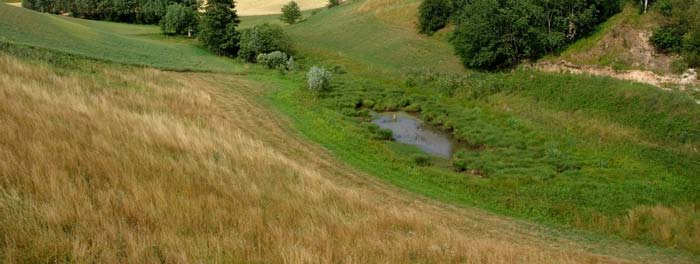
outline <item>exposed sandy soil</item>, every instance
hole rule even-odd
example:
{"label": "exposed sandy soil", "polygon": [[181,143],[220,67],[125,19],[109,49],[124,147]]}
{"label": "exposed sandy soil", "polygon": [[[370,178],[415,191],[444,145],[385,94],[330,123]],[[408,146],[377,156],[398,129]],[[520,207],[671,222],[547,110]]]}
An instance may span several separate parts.
{"label": "exposed sandy soil", "polygon": [[662,88],[666,85],[670,84],[675,85],[687,86],[691,85],[695,86],[700,85],[700,81],[697,79],[697,75],[689,73],[682,75],[675,75],[669,74],[661,75],[649,70],[615,70],[610,67],[606,67],[586,65],[578,65],[565,61],[561,61],[557,62],[542,62],[535,65],[537,69],[547,72],[554,72],[578,74],[586,74],[600,76],[607,76],[619,79],[632,81],[649,84]]}
{"label": "exposed sandy soil", "polygon": [[[238,0],[237,3],[237,8],[238,14],[244,16],[261,15],[278,14],[284,4],[290,2],[286,0]],[[328,2],[325,0],[296,0],[302,10],[305,10],[319,8],[325,6]]]}

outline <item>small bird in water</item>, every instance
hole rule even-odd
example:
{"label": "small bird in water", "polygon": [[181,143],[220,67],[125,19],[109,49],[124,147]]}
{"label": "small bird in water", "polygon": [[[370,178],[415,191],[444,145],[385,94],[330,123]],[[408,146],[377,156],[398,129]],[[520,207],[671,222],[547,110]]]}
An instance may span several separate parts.
{"label": "small bird in water", "polygon": [[397,119],[397,115],[395,114],[394,113],[392,119],[395,123]]}

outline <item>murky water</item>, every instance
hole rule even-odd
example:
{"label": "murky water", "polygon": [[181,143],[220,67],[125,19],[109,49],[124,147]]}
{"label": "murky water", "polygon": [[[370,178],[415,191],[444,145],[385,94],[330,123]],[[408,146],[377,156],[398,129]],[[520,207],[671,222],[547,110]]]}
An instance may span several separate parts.
{"label": "murky water", "polygon": [[449,159],[451,157],[453,149],[453,143],[448,134],[432,129],[428,126],[424,125],[419,119],[404,112],[386,112],[376,114],[373,123],[382,128],[391,130],[393,133],[393,138],[398,142],[416,146],[426,152],[426,153]]}

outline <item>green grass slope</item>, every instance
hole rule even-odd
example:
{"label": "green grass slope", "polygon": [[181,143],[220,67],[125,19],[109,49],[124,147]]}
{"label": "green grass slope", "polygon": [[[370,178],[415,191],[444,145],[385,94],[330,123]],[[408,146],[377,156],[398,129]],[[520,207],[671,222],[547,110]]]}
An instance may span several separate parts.
{"label": "green grass slope", "polygon": [[159,35],[159,29],[155,26],[131,25],[85,20],[45,14],[25,9],[2,4],[0,8],[0,42],[24,45],[42,48],[99,59],[138,65],[144,65],[173,70],[235,71],[242,67],[227,59],[215,56],[203,49],[193,45],[191,41],[179,39],[170,41]]}
{"label": "green grass slope", "polygon": [[454,55],[451,46],[440,38],[434,37],[427,37],[416,33],[411,14],[414,12],[417,1],[391,3],[385,6],[371,6],[363,1],[354,1],[340,7],[324,10],[309,17],[301,23],[290,26],[287,30],[294,40],[299,50],[303,53],[311,53],[317,57],[322,57],[328,60],[337,60],[348,65],[356,65],[355,71],[375,72],[398,71],[405,71],[411,69],[430,69],[446,72],[464,72],[464,69]]}
{"label": "green grass slope", "polygon": [[[700,253],[700,210],[700,107],[687,94],[662,91],[653,86],[601,77],[544,73],[527,70],[517,70],[511,73],[477,73],[465,71],[452,54],[452,49],[441,35],[429,38],[417,35],[412,22],[417,0],[367,0],[354,2],[313,15],[302,23],[286,27],[309,64],[345,67],[349,73],[336,75],[333,90],[321,98],[309,99],[303,91],[281,93],[274,100],[278,106],[290,101],[281,111],[300,117],[293,120],[304,134],[327,147],[344,160],[401,187],[429,196],[465,205],[473,205],[511,215],[588,230]],[[419,167],[410,160],[413,153],[384,142],[379,148],[365,127],[368,111],[402,110],[414,112],[425,120],[450,132],[463,143],[464,152],[452,161],[470,171],[488,174],[484,179],[464,172],[455,173],[449,161],[434,160],[434,166]],[[586,49],[585,41],[597,42],[595,34],[570,49]],[[341,114],[351,120],[344,126],[339,124],[337,114]],[[617,24],[618,16],[601,28],[606,31]],[[273,18],[269,16],[247,20],[260,23]],[[356,136],[343,135],[366,133],[364,143]]]}

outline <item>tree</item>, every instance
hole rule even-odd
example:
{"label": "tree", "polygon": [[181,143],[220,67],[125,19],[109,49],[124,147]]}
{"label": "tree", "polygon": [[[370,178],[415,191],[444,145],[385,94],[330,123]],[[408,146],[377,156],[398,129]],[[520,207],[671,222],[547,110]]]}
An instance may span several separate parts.
{"label": "tree", "polygon": [[297,22],[302,16],[302,14],[299,5],[294,1],[292,1],[282,7],[282,14],[280,18],[280,20],[284,22],[289,24],[293,24]]}
{"label": "tree", "polygon": [[292,47],[291,40],[281,26],[266,23],[254,26],[253,28],[243,30],[241,33],[240,42],[240,49],[238,53],[238,56],[250,62],[255,62],[258,55],[275,51],[280,51],[288,54],[292,54]]}
{"label": "tree", "polygon": [[240,21],[235,10],[235,2],[232,0],[209,0],[208,2],[200,24],[198,36],[203,45],[210,50],[220,55],[229,56],[233,57],[237,55],[239,50],[239,41],[240,35],[236,29]]}
{"label": "tree", "polygon": [[196,28],[198,24],[198,16],[196,12],[190,8],[180,4],[174,4],[167,7],[166,14],[160,23],[161,29],[165,34],[177,34],[182,35],[186,34],[190,36]]}
{"label": "tree", "polygon": [[452,3],[448,0],[424,0],[419,7],[419,32],[425,34],[431,35],[438,30],[446,26],[452,14]]}

